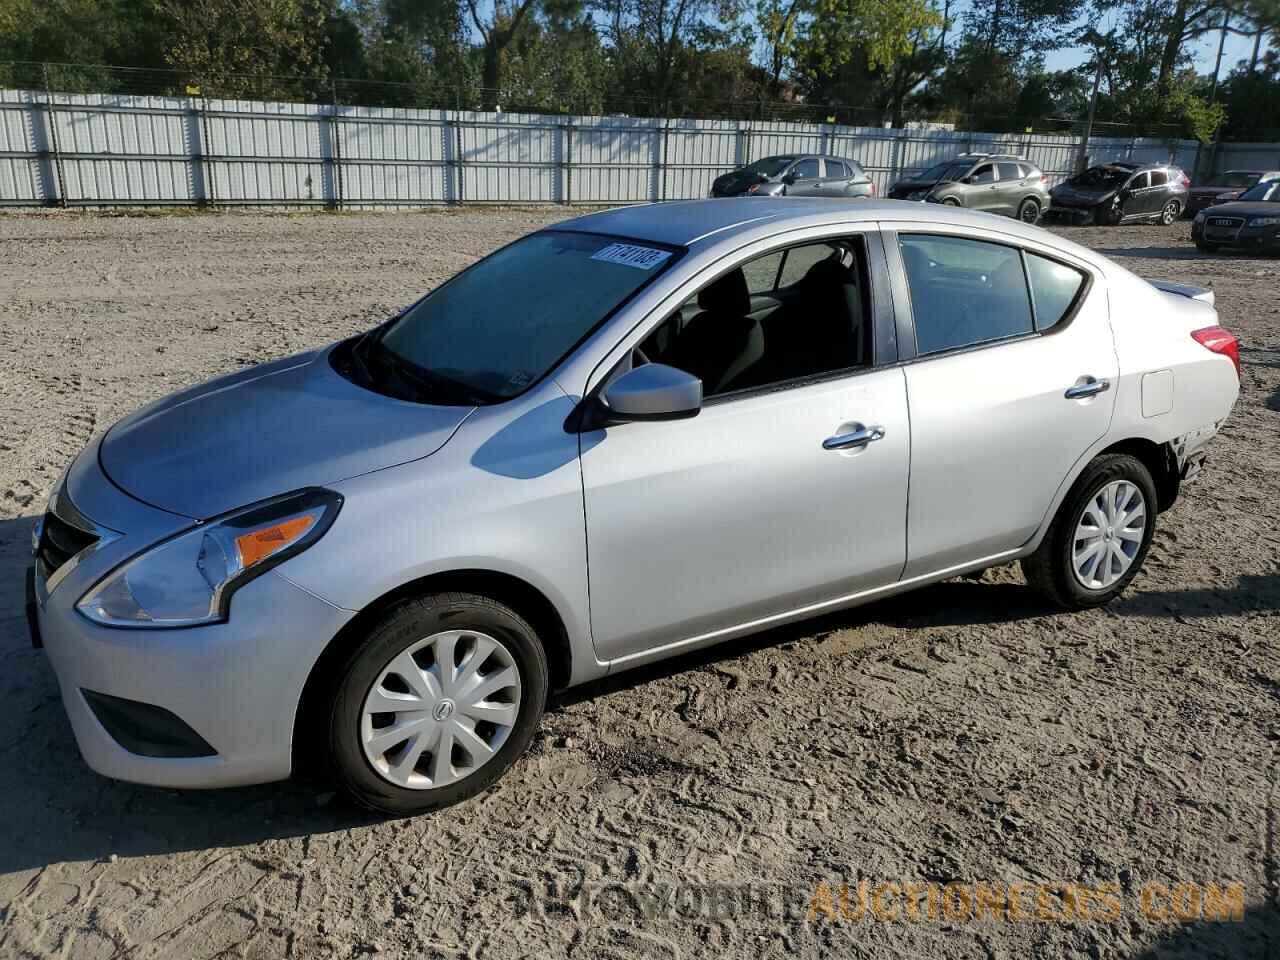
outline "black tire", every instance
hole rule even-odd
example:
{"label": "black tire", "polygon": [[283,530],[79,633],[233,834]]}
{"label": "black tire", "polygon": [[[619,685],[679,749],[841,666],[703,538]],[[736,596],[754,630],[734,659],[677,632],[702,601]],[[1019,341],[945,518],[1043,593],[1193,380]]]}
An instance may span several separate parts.
{"label": "black tire", "polygon": [[960,201],[953,197],[947,197],[940,202],[944,205],[957,207],[961,206]]}
{"label": "black tire", "polygon": [[1041,214],[1041,208],[1039,202],[1032,198],[1027,198],[1020,205],[1018,211],[1018,219],[1023,222],[1033,225],[1039,221]]}
{"label": "black tire", "polygon": [[[1105,454],[1091,462],[1072,486],[1037,551],[1020,562],[1028,583],[1054,604],[1070,609],[1083,609],[1105,605],[1121,593],[1138,573],[1149,549],[1154,532],[1158,500],[1153,480],[1147,468],[1135,457],[1125,454]],[[1117,480],[1125,480],[1135,485],[1144,497],[1146,518],[1142,541],[1127,570],[1106,589],[1091,589],[1082,584],[1073,571],[1072,557],[1075,532],[1086,507],[1105,485]]]}
{"label": "black tire", "polygon": [[[359,803],[379,812],[403,816],[423,813],[468,799],[490,787],[529,746],[545,706],[549,680],[545,649],[526,620],[513,610],[486,597],[464,593],[440,593],[409,600],[388,610],[368,631],[366,637],[340,669],[329,719],[329,756],[339,781]],[[520,676],[520,699],[515,722],[498,750],[472,773],[440,788],[413,789],[395,784],[376,771],[365,754],[360,735],[362,713],[366,696],[392,659],[418,641],[433,634],[456,630],[475,630],[499,642],[511,656]]]}
{"label": "black tire", "polygon": [[1123,209],[1119,203],[1104,208],[1102,207],[1098,208],[1097,220],[1101,224],[1111,226],[1119,225],[1123,218]]}

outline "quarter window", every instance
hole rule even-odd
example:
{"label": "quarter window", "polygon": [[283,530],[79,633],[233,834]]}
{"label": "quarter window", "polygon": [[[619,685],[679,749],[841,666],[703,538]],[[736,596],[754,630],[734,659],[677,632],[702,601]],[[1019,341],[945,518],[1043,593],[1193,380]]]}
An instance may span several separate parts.
{"label": "quarter window", "polygon": [[923,355],[1029,334],[1034,331],[1032,309],[1020,251],[1004,245],[956,237],[904,234],[899,238],[914,316],[918,352]]}
{"label": "quarter window", "polygon": [[1085,284],[1085,276],[1079,270],[1027,252],[1025,256],[1034,303],[1036,330],[1044,331],[1055,326],[1065,317]]}

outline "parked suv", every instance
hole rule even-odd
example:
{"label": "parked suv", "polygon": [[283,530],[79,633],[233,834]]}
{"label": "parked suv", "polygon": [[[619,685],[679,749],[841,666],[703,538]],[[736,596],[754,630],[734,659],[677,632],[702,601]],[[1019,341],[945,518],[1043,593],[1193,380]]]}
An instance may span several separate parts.
{"label": "parked suv", "polygon": [[900,180],[889,191],[889,198],[941,203],[1016,217],[1025,222],[1034,224],[1049,206],[1049,193],[1041,170],[1025,158],[1007,154],[962,154],[950,161],[941,163],[918,175]]}
{"label": "parked suv", "polygon": [[1057,186],[1051,192],[1052,202],[1049,212],[1051,218],[1078,223],[1116,224],[1143,221],[1171,224],[1179,218],[1187,205],[1190,179],[1180,168],[1166,163],[1139,164],[1132,162],[1117,162],[1095,166]]}
{"label": "parked suv", "polygon": [[857,161],[831,156],[790,154],[764,158],[749,165],[716,178],[710,193],[710,197],[755,196],[791,196],[868,198],[877,195],[875,186]]}
{"label": "parked suv", "polygon": [[1186,212],[1192,215],[1212,205],[1237,200],[1246,191],[1258,184],[1280,180],[1280,171],[1232,170],[1212,177],[1207,182],[1194,186],[1190,189]]}

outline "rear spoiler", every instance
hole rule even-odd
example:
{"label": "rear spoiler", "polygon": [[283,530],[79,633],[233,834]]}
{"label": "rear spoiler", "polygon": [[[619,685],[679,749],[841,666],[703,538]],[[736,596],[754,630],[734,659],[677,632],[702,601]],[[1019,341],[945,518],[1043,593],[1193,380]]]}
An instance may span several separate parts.
{"label": "rear spoiler", "polygon": [[1203,302],[1211,306],[1215,305],[1215,295],[1212,289],[1197,286],[1193,285],[1161,280],[1148,280],[1151,285],[1164,292],[1185,297]]}

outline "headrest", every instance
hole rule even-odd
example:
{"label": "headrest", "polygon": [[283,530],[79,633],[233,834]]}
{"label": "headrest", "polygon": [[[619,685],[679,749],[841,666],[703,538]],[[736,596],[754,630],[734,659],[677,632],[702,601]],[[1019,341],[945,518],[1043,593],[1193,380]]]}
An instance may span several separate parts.
{"label": "headrest", "polygon": [[749,314],[751,307],[750,294],[743,271],[739,268],[721,277],[705,288],[698,295],[698,305],[702,310],[725,314],[744,315]]}

